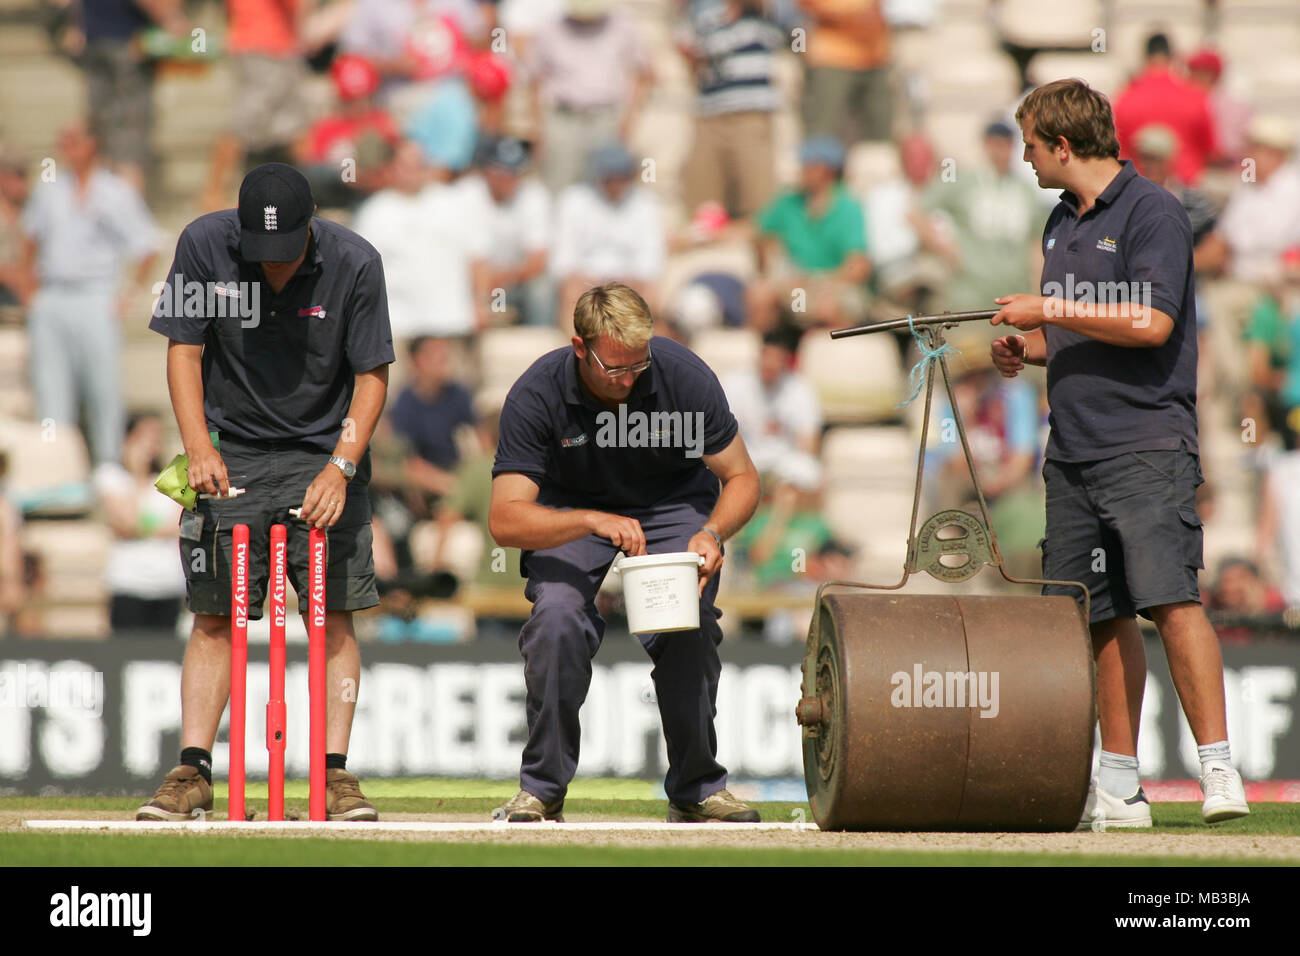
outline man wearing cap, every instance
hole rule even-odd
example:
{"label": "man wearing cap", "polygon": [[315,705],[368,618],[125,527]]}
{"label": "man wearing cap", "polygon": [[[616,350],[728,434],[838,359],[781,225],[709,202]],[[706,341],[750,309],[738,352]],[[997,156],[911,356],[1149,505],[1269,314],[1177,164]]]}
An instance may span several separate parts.
{"label": "man wearing cap", "polygon": [[[368,443],[385,401],[392,347],[382,266],[376,250],[352,231],[313,216],[315,205],[306,177],[289,165],[267,164],[253,169],[241,184],[238,208],[203,215],[185,227],[150,327],[168,338],[167,376],[173,407],[189,462],[188,485],[211,496],[181,518],[180,547],[187,580],[187,605],[195,615],[182,673],[181,757],[152,800],[140,808],[136,819],[180,820],[212,807],[211,752],[229,690],[232,527],[240,523],[250,526],[249,618],[259,620],[269,574],[269,529],[278,522],[288,526],[288,577],[302,599],[308,572],[308,528],[328,528],[326,643],[327,669],[327,813],[330,820],[375,820],[378,816],[345,766],[360,666],[351,613],[378,604],[371,549]],[[290,518],[290,508],[301,508],[301,519]]]}
{"label": "man wearing cap", "polygon": [[1124,156],[1132,157],[1136,133],[1149,122],[1160,122],[1169,126],[1178,138],[1179,148],[1174,160],[1174,169],[1181,181],[1196,185],[1207,159],[1216,149],[1213,119],[1205,92],[1174,71],[1169,40],[1164,34],[1155,33],[1147,41],[1144,68],[1117,97],[1114,107],[1115,129]]}
{"label": "man wearing cap", "polygon": [[1134,139],[1134,165],[1141,175],[1166,189],[1178,198],[1188,216],[1192,230],[1194,251],[1198,249],[1203,240],[1209,236],[1215,225],[1217,214],[1213,200],[1200,190],[1188,186],[1176,177],[1173,170],[1173,158],[1177,155],[1178,143],[1176,135],[1168,126],[1152,123],[1142,128]]}
{"label": "man wearing cap", "polygon": [[[1145,648],[1136,621],[1138,613],[1155,622],[1178,696],[1196,742],[1202,770],[1203,818],[1208,824],[1249,814],[1240,774],[1232,767],[1227,731],[1223,669],[1218,638],[1201,605],[1196,571],[1203,567],[1202,524],[1196,509],[1196,489],[1201,483],[1196,405],[1197,356],[1191,227],[1175,197],[1136,174],[1130,161],[1121,161],[1108,101],[1080,80],[1060,80],[1031,91],[1017,111],[1028,161],[1042,186],[1064,190],[1043,231],[1042,295],[1012,294],[997,299],[1002,308],[991,322],[1020,330],[992,342],[991,355],[1001,374],[1012,378],[1027,364],[1046,366],[1051,429],[1045,452],[1046,536],[1041,544],[1043,578],[1079,582],[1089,587],[1101,741],[1100,772],[1088,795],[1080,828],[1150,827],[1151,809],[1138,778],[1138,733],[1146,671]],[[1046,585],[1043,593],[1079,596],[1070,586]]]}
{"label": "man wearing cap", "polygon": [[[1036,238],[1042,223],[1040,190],[1011,168],[1015,149],[1013,128],[999,120],[985,127],[983,145],[987,164],[952,178],[936,177],[920,198],[920,207],[929,215],[913,215],[912,221],[922,242],[952,266],[954,272],[941,298],[942,308],[952,311],[987,308],[994,299],[1008,290],[1030,287],[1032,266],[1037,266]],[[946,218],[951,230],[939,230],[933,220],[935,216]]]}
{"label": "man wearing cap", "polygon": [[[555,321],[555,291],[548,272],[548,256],[551,239],[551,201],[545,186],[536,178],[526,175],[530,165],[529,149],[523,141],[509,137],[488,137],[480,147],[477,172],[465,178],[460,185],[472,207],[475,220],[483,223],[488,251],[484,284],[489,290],[502,290],[504,296],[501,305],[515,313],[526,325],[553,325]],[[495,300],[490,308],[499,309]]]}
{"label": "man wearing cap", "polygon": [[862,317],[867,306],[864,285],[871,272],[862,207],[842,185],[845,152],[838,139],[822,136],[809,139],[800,148],[801,175],[798,188],[780,194],[757,214],[758,238],[757,251],[762,279],[750,284],[750,323],[764,332],[781,322],[798,326],[851,324]]}
{"label": "man wearing cap", "polygon": [[581,292],[595,283],[618,281],[633,287],[652,304],[656,301],[657,283],[665,266],[667,242],[661,207],[656,193],[638,183],[639,164],[623,145],[610,142],[595,150],[589,158],[589,182],[570,185],[558,198],[551,271],[560,287],[559,323],[566,334],[570,332],[573,308]]}
{"label": "man wearing cap", "polygon": [[318,119],[294,145],[294,159],[304,170],[317,200],[328,206],[350,208],[381,185],[381,170],[387,156],[400,140],[399,130],[389,113],[376,104],[374,97],[380,86],[380,76],[374,65],[363,57],[345,54],[335,57],[329,71],[334,82],[337,104],[333,112]]}
{"label": "man wearing cap", "polygon": [[531,83],[532,115],[540,118],[535,139],[539,148],[542,179],[554,195],[583,179],[589,152],[612,139],[627,139],[654,78],[650,57],[631,18],[615,8],[612,0],[563,0],[563,14],[543,27],[529,45],[524,65]]}
{"label": "man wearing cap", "polygon": [[1202,48],[1188,58],[1186,66],[1190,83],[1204,91],[1208,100],[1213,121],[1217,150],[1214,161],[1235,165],[1247,153],[1246,131],[1253,112],[1248,103],[1234,95],[1222,80],[1224,64],[1221,56],[1212,49]]}
{"label": "man wearing cap", "polygon": [[[1229,277],[1247,283],[1277,282],[1282,274],[1281,257],[1285,250],[1300,244],[1300,217],[1295,213],[1300,207],[1300,166],[1294,160],[1298,134],[1294,126],[1282,116],[1262,114],[1253,119],[1248,128],[1248,154],[1252,162],[1243,170],[1254,174],[1232,193],[1214,232],[1205,243],[1208,260],[1223,264]],[[1251,298],[1257,290],[1251,287],[1247,293]]]}
{"label": "man wearing cap", "polygon": [[523,755],[519,793],[494,814],[513,822],[562,820],[564,798],[579,761],[579,712],[591,681],[591,660],[601,644],[605,623],[594,606],[595,593],[620,550],[629,557],[654,553],[693,552],[703,557],[699,573],[699,628],[637,635],[655,664],[652,674],[670,763],[665,781],[669,822],[753,822],[759,814],[726,791],[727,771],[718,763],[714,720],[721,664],[717,649],[722,637],[715,601],[725,541],[750,519],[758,500],[759,480],[717,377],[696,355],[670,339],[652,336],[652,315],[643,298],[624,284],[610,283],[584,291],[574,310],[572,344],[540,357],[513,385],[502,407],[488,521],[498,545],[523,549],[521,564],[533,610],[518,639],[524,663],[528,736]]}

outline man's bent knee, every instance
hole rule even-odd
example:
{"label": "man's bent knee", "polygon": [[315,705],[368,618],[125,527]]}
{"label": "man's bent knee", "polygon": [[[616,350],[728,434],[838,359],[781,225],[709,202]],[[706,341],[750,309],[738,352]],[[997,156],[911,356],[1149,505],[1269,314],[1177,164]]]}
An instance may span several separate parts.
{"label": "man's bent knee", "polygon": [[521,648],[570,648],[576,645],[584,648],[589,656],[594,656],[599,646],[599,638],[585,608],[574,603],[546,601],[535,604],[521,634]]}

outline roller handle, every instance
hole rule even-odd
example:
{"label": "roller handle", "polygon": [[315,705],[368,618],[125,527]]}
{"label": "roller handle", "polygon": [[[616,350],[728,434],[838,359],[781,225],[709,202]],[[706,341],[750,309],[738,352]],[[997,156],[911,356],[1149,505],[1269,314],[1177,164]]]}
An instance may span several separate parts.
{"label": "roller handle", "polygon": [[999,313],[1000,309],[944,313],[908,317],[830,331],[830,338],[837,339],[878,332],[907,330],[911,327],[934,325],[950,326],[964,322],[987,321]]}

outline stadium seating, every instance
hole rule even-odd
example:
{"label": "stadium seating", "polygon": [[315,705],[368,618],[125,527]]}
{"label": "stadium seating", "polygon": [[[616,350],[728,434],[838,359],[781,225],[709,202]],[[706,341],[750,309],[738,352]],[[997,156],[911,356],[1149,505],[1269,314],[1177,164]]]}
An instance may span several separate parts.
{"label": "stadium seating", "polygon": [[822,455],[825,471],[825,516],[837,537],[858,551],[858,573],[871,583],[891,583],[899,578],[905,554],[915,477],[915,442],[908,428],[896,426],[866,427],[843,427],[831,428],[825,436]]}
{"label": "stadium seating", "polygon": [[1058,47],[1065,48],[1089,48],[1093,31],[1105,22],[1105,9],[1100,0],[1076,0],[1063,4],[1046,4],[1038,0],[1003,0],[996,7],[995,21],[1002,38],[1008,42],[1026,48]]}
{"label": "stadium seating", "polygon": [[1201,46],[1207,38],[1203,24],[1199,18],[1166,19],[1139,17],[1128,19],[1121,16],[1116,18],[1106,37],[1107,56],[1112,58],[1131,75],[1141,69],[1146,41],[1153,33],[1161,32],[1167,35],[1176,56],[1186,56]]}
{"label": "stadium seating", "polygon": [[84,639],[101,637],[108,632],[107,599],[108,595],[103,576],[108,559],[111,535],[106,526],[96,521],[28,521],[22,529],[23,550],[34,554],[39,561],[43,584],[34,598],[41,617],[42,633],[49,636]]}
{"label": "stadium seating", "polygon": [[798,352],[799,369],[811,383],[821,402],[827,423],[862,423],[894,420],[900,415],[897,404],[904,396],[904,377],[894,340],[888,335],[866,335],[833,341],[825,332],[811,332],[803,337]]}
{"label": "stadium seating", "polygon": [[[460,581],[472,581],[476,575],[482,549],[486,544],[478,526],[469,521],[460,521],[451,527],[444,552],[444,560],[448,570]],[[437,525],[429,520],[415,524],[410,533],[409,542],[412,558],[417,568],[427,571],[434,571],[434,558],[441,533]]]}
{"label": "stadium seating", "polygon": [[1286,59],[1288,54],[1293,56],[1300,51],[1300,6],[1294,15],[1274,20],[1252,18],[1243,20],[1225,18],[1220,24],[1215,37],[1228,62],[1257,64],[1262,72],[1267,72],[1275,62]]}
{"label": "stadium seating", "polygon": [[92,504],[92,492],[89,483],[89,456],[81,431],[71,424],[44,425],[36,421],[0,417],[0,447],[9,451],[8,495],[27,516],[82,515]]}
{"label": "stadium seating", "polygon": [[961,103],[983,104],[990,101],[1002,104],[1013,101],[1019,91],[1019,74],[1012,60],[998,50],[963,49],[952,51],[955,57],[941,61],[932,61],[929,67],[922,72],[924,91],[930,102],[950,108]]}
{"label": "stadium seating", "polygon": [[0,416],[22,419],[30,417],[34,411],[31,395],[27,385],[28,338],[25,329],[18,327],[0,327]]}
{"label": "stadium seating", "polygon": [[847,154],[844,175],[845,184],[851,193],[861,196],[873,188],[898,177],[901,173],[901,164],[896,146],[892,143],[862,142],[851,147]]}
{"label": "stadium seating", "polygon": [[692,343],[692,350],[711,367],[720,378],[731,372],[754,367],[757,362],[761,345],[759,335],[751,329],[714,328],[701,331],[695,337]]}
{"label": "stadium seating", "polygon": [[477,351],[483,387],[509,387],[537,358],[550,351],[568,344],[568,338],[556,328],[536,327],[512,327],[485,330],[478,338]]}
{"label": "stadium seating", "polygon": [[1041,52],[1035,55],[1030,61],[1028,68],[1028,79],[1036,86],[1067,77],[1078,77],[1109,96],[1114,97],[1123,87],[1127,78],[1127,71],[1120,60],[1113,56],[1088,52],[1072,53]]}

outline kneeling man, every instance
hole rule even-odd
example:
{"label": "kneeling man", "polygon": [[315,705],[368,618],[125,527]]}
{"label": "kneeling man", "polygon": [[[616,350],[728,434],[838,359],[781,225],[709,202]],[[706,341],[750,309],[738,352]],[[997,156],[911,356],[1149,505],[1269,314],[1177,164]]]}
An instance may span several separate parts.
{"label": "kneeling man", "polygon": [[520,548],[532,612],[519,637],[525,668],[528,739],[523,754],[520,792],[497,812],[510,821],[562,820],[564,796],[577,767],[580,741],[579,710],[586,696],[605,624],[593,605],[596,593],[616,555],[693,551],[701,555],[699,629],[639,636],[654,663],[653,676],[670,764],[665,781],[670,822],[756,822],[760,815],[726,791],[726,770],[716,761],[715,705],[721,665],[717,648],[722,636],[714,603],[726,540],[748,521],[759,499],[759,480],[717,377],[703,361],[673,340],[652,336],[652,317],[642,297],[626,285],[611,283],[587,290],[576,303],[572,344],[539,358],[512,387],[502,411],[489,517],[491,534],[500,546]]}

